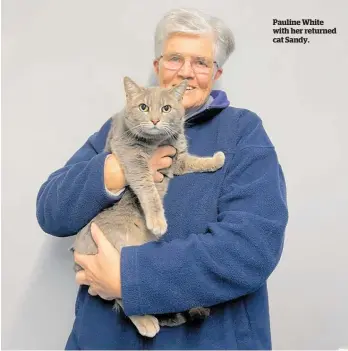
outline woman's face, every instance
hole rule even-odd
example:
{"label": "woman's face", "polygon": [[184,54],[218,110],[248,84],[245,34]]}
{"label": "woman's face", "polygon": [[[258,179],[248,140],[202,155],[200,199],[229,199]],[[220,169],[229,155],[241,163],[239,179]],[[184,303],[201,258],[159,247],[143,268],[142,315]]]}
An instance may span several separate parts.
{"label": "woman's face", "polygon": [[207,99],[212,89],[213,83],[222,75],[222,68],[216,69],[216,64],[214,62],[213,39],[209,36],[202,36],[182,34],[176,34],[169,37],[165,43],[163,52],[161,57],[154,60],[154,64],[155,72],[158,78],[160,87],[170,87],[175,86],[187,78],[189,86],[184,95],[183,100],[183,105],[185,109],[202,105]]}

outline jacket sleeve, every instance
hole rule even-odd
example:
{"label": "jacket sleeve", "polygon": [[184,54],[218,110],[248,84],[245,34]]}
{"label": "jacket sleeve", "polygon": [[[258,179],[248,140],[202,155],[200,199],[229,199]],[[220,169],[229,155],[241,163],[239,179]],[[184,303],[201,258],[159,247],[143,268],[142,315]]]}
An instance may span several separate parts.
{"label": "jacket sleeve", "polygon": [[255,291],[262,286],[275,268],[280,258],[282,252],[285,228],[288,220],[285,179],[274,148],[271,144],[259,120],[254,118],[252,123],[243,127],[242,135],[234,152],[227,155],[226,173],[218,203],[218,214],[216,221],[209,223],[207,233],[193,233],[184,239],[178,239],[168,242],[161,241],[147,243],[141,246],[124,247],[121,252],[121,288],[124,307],[127,315],[170,313],[184,311],[197,306],[210,306],[232,300]]}
{"label": "jacket sleeve", "polygon": [[36,213],[38,222],[43,231],[52,235],[62,237],[74,235],[102,210],[119,200],[122,196],[123,190],[116,194],[111,193],[105,188],[104,179],[104,167],[105,159],[109,154],[103,150],[110,124],[110,120],[103,125],[99,132],[93,134],[85,143],[68,161],[65,166],[52,173],[48,178],[41,186],[37,195],[36,208]]}

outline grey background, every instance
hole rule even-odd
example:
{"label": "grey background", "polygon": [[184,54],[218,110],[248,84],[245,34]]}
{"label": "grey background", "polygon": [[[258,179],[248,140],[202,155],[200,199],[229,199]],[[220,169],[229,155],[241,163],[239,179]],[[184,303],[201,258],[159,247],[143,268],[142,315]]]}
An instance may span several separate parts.
{"label": "grey background", "polygon": [[[72,239],[55,238],[43,233],[36,222],[35,205],[37,191],[49,174],[58,168],[115,112],[123,106],[124,99],[122,79],[127,74],[141,84],[146,84],[152,65],[154,28],[164,11],[180,6],[198,7],[227,21],[236,35],[237,49],[226,65],[221,85],[227,92],[232,105],[253,110],[261,116],[267,131],[276,146],[287,179],[290,217],[282,260],[269,280],[273,341],[274,349],[336,349],[348,345],[347,225],[348,174],[347,165],[347,89],[348,35],[347,17],[348,3],[344,1],[286,1],[160,0],[143,2],[134,0],[118,1],[55,0],[2,0],[2,273],[2,349],[62,349],[72,325],[76,288],[72,266],[72,257],[67,250]],[[324,20],[326,28],[337,27],[338,35],[310,36],[310,44],[272,44],[272,17],[283,19],[318,18]]]}

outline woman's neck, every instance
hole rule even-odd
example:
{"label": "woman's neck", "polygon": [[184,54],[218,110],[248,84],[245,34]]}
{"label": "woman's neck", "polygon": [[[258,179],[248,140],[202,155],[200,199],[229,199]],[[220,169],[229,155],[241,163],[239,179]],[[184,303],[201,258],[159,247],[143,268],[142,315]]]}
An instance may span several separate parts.
{"label": "woman's neck", "polygon": [[203,111],[210,105],[213,100],[213,98],[210,94],[208,98],[202,105],[189,108],[185,110],[185,119],[187,119]]}

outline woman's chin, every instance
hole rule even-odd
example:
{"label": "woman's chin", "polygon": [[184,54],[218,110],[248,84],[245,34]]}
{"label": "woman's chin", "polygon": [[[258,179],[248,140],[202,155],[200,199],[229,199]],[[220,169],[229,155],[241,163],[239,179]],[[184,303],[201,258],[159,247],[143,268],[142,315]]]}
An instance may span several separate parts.
{"label": "woman's chin", "polygon": [[[184,108],[187,109],[191,108],[193,105],[192,99],[190,97],[184,96],[182,102]],[[185,94],[186,96],[186,93]]]}
{"label": "woman's chin", "polygon": [[185,109],[187,109],[201,105],[200,104],[200,102],[195,95],[195,92],[190,91],[186,91],[183,97],[182,103]]}

